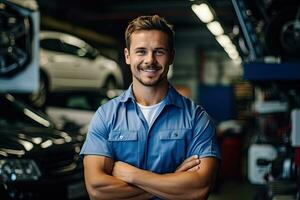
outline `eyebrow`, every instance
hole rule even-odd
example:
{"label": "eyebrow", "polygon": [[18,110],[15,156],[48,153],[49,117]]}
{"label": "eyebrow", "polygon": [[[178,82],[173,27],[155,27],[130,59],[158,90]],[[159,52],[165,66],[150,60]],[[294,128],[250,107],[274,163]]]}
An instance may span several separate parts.
{"label": "eyebrow", "polygon": [[144,47],[136,47],[138,48],[134,48],[134,50],[143,50],[147,48]]}
{"label": "eyebrow", "polygon": [[159,48],[155,48],[155,50],[167,50],[167,48],[161,47],[157,47]]}
{"label": "eyebrow", "polygon": [[[156,47],[158,48],[154,48],[154,50],[163,50],[167,51],[167,48],[161,47]],[[136,47],[138,48],[134,48],[134,50],[144,50],[148,48],[145,47]]]}

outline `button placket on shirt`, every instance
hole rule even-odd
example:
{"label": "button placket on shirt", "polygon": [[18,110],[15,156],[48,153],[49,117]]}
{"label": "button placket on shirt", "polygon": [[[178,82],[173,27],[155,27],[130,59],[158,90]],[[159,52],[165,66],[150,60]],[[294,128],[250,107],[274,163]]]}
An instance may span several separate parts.
{"label": "button placket on shirt", "polygon": [[[146,160],[147,148],[147,139],[148,131],[147,131],[149,128],[147,123],[144,117],[144,116],[141,111],[138,107],[136,103],[134,103],[134,107],[137,115],[140,120],[141,124],[142,122],[142,128],[141,126],[138,132],[138,134],[139,140],[138,138],[138,143],[139,159],[138,157],[139,163],[138,161],[138,166],[145,169],[144,167],[147,165],[145,165],[147,158]],[[140,164],[143,163],[144,165]]]}

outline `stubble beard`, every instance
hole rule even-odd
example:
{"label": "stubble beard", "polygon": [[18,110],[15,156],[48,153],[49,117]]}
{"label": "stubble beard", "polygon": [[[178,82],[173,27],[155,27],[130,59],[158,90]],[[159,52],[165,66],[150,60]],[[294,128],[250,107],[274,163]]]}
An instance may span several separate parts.
{"label": "stubble beard", "polygon": [[[134,74],[133,75],[136,80],[144,86],[151,87],[159,86],[159,85],[165,81],[167,82],[167,73],[163,72],[156,81],[147,83],[147,82],[142,80],[141,76],[139,77]],[[138,71],[140,71],[144,68],[139,65],[137,68]],[[150,67],[144,67],[147,68],[160,68],[157,66],[152,66]]]}

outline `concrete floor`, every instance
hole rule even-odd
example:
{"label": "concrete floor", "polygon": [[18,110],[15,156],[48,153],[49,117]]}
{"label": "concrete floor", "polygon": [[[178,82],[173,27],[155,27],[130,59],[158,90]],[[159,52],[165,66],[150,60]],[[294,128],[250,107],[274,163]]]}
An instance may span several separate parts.
{"label": "concrete floor", "polygon": [[217,191],[212,193],[209,198],[209,200],[242,200],[240,199],[247,200],[253,200],[253,195],[255,194],[255,190],[251,184],[247,182],[239,181],[230,181],[232,182],[227,182],[222,184],[219,186]]}

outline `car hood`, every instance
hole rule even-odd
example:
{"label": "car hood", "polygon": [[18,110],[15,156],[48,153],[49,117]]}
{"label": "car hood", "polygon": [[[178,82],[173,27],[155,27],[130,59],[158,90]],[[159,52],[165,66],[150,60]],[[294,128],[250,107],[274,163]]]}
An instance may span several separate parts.
{"label": "car hood", "polygon": [[0,127],[0,138],[1,136],[0,145],[0,157],[26,157],[39,152],[44,149],[54,149],[61,148],[65,146],[74,144],[74,140],[70,134],[50,128],[36,127],[20,127],[18,128],[10,126]]}

